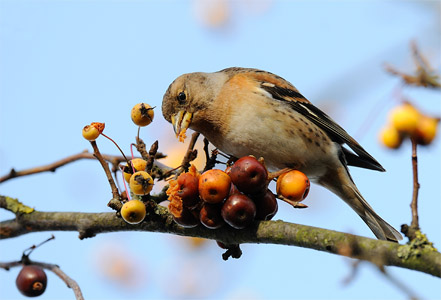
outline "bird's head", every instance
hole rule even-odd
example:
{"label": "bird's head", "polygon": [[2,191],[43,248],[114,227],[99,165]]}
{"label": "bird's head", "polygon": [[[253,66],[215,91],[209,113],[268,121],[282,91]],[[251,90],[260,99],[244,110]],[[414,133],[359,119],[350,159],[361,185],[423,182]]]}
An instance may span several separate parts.
{"label": "bird's head", "polygon": [[191,73],[182,75],[172,82],[164,95],[162,105],[162,112],[165,119],[171,123],[177,136],[186,131],[189,127],[198,131],[209,122],[209,111],[220,89],[227,79],[226,75],[222,73]]}

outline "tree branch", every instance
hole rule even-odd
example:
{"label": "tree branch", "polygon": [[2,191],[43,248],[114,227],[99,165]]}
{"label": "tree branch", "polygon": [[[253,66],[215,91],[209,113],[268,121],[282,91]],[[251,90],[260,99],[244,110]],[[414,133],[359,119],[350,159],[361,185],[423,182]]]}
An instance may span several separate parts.
{"label": "tree branch", "polygon": [[[86,150],[84,151],[67,157],[53,163],[41,166],[18,171],[11,169],[8,174],[4,175],[0,177],[0,184],[8,180],[19,177],[24,176],[36,174],[44,172],[55,172],[57,168],[59,168],[70,163],[83,159],[96,159],[94,155]],[[108,155],[102,154],[103,158],[114,166],[126,160],[122,155]],[[172,169],[159,162],[155,161],[154,164],[165,171],[171,170]],[[164,157],[163,153],[158,153],[157,156]]]}
{"label": "tree branch", "polygon": [[[280,221],[266,221],[256,222],[249,228],[238,230],[225,226],[216,230],[210,230],[201,225],[194,228],[184,228],[176,224],[166,208],[158,205],[154,210],[150,211],[143,222],[137,225],[130,225],[112,213],[49,212],[33,211],[29,213],[17,213],[15,219],[0,222],[0,239],[6,239],[34,232],[49,231],[78,231],[80,239],[91,237],[101,233],[124,231],[141,231],[166,233],[184,236],[200,237],[220,241],[226,244],[259,243],[278,244],[302,247],[373,262],[378,264],[379,258],[383,265],[395,266],[419,271],[436,276],[441,278],[441,254],[431,247],[412,248],[408,245],[402,245],[386,241],[372,239],[340,232]],[[0,196],[0,207],[6,208],[8,200],[13,198]],[[356,240],[356,249],[351,249],[351,247]],[[351,251],[341,251],[349,247]]]}

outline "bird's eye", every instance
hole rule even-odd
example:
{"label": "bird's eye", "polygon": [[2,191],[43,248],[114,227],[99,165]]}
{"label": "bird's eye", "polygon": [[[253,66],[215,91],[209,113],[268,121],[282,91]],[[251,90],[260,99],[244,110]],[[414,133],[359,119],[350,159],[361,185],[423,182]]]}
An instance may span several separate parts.
{"label": "bird's eye", "polygon": [[177,97],[178,101],[182,104],[186,101],[186,94],[184,92],[180,92]]}

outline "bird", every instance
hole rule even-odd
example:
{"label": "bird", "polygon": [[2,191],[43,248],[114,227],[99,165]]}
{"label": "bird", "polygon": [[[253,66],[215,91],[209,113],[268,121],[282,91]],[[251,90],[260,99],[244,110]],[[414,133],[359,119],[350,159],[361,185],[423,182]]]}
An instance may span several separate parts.
{"label": "bird", "polygon": [[386,171],[379,162],[373,157],[353,138],[329,116],[306,99],[291,83],[279,76],[266,71],[252,68],[231,67],[213,73],[197,72],[184,74],[175,79],[169,86],[163,97],[162,112],[165,119],[172,124],[175,132],[182,142],[185,137],[185,133],[188,128],[200,133],[222,152],[237,158],[249,155],[263,158],[267,167],[271,170],[280,170],[286,168],[296,169],[306,174],[311,181],[325,187],[346,202],[364,221],[378,239],[396,242],[402,239],[401,234],[379,216],[363,197],[356,186],[349,172],[348,165],[379,171]]}

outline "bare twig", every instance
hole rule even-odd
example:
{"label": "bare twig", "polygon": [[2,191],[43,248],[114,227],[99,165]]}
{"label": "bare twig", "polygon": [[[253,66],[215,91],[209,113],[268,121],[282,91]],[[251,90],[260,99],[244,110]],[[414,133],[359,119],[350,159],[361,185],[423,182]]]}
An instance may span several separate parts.
{"label": "bare twig", "polygon": [[95,141],[90,142],[94,151],[94,156],[97,158],[104,170],[110,185],[112,193],[114,199],[119,199],[120,197],[118,189],[113,179],[111,172],[107,163],[102,156]]}
{"label": "bare twig", "polygon": [[148,172],[150,174],[153,167],[154,161],[154,159],[158,150],[158,140],[156,140],[151,146],[150,150],[149,150],[147,162],[146,167],[146,172]]}
{"label": "bare twig", "polygon": [[136,143],[135,145],[137,150],[141,155],[144,160],[148,160],[149,156],[149,155],[146,149],[146,146],[143,140],[137,136],[136,139]]}
{"label": "bare twig", "polygon": [[412,54],[416,68],[415,75],[411,75],[403,73],[388,65],[385,65],[385,70],[390,73],[399,77],[407,84],[410,85],[426,87],[435,88],[441,88],[441,84],[439,81],[439,77],[430,66],[428,62],[421,54],[418,50],[415,42],[411,43]]}
{"label": "bare twig", "polygon": [[388,272],[387,271],[384,267],[377,267],[377,268],[384,276],[387,280],[399,290],[403,292],[410,300],[418,300],[418,298],[415,294],[409,287],[411,285],[402,282],[399,280],[394,276]]}
{"label": "bare twig", "polygon": [[[45,269],[52,271],[54,273],[61,279],[66,283],[67,287],[71,288],[73,291],[77,300],[84,300],[81,290],[79,286],[76,281],[71,278],[59,268],[59,266],[52,264],[45,263],[41,262],[32,261],[31,260],[29,264],[38,266]],[[13,261],[15,262],[1,263],[0,264],[0,268],[2,268],[6,270],[8,270],[13,267],[23,266],[23,261]]]}
{"label": "bare twig", "polygon": [[418,168],[417,147],[417,143],[412,137],[411,141],[412,145],[412,160],[413,182],[413,192],[411,206],[412,215],[412,219],[411,226],[412,230],[419,230],[418,204],[418,194],[420,186],[419,182],[418,181]]}
{"label": "bare twig", "polygon": [[182,161],[181,165],[181,169],[182,170],[178,171],[177,175],[183,172],[187,172],[190,165],[190,162],[195,159],[197,154],[197,150],[194,150],[194,147],[198,138],[200,134],[199,132],[194,132],[192,135],[190,142],[188,146],[187,151]]}
{"label": "bare twig", "polygon": [[11,169],[7,175],[0,177],[0,183],[4,182],[10,179],[39,173],[44,172],[55,172],[56,169],[72,162],[82,159],[94,159],[93,155],[86,150],[82,152],[65,158],[50,164],[38,167],[36,167],[20,171],[16,171],[15,169]]}
{"label": "bare twig", "polygon": [[217,157],[217,156],[219,153],[218,149],[217,151],[216,149],[211,152],[211,155],[210,155],[208,147],[209,143],[208,139],[204,138],[204,147],[203,147],[206,159],[206,163],[203,171],[205,172],[206,171],[214,168],[216,164],[217,162],[218,164]]}
{"label": "bare twig", "polygon": [[[57,168],[61,167],[70,163],[83,159],[96,159],[94,155],[86,150],[84,151],[67,157],[50,164],[18,171],[11,169],[9,173],[5,175],[0,177],[0,183],[7,181],[14,178],[36,174],[46,172],[55,172]],[[112,172],[119,170],[118,165],[122,162],[127,160],[121,155],[110,155],[102,154],[102,157],[107,161],[112,164]],[[155,161],[155,165],[162,169],[168,170],[172,169],[159,162]],[[156,154],[156,158],[160,157],[161,158],[165,156],[159,152]]]}

